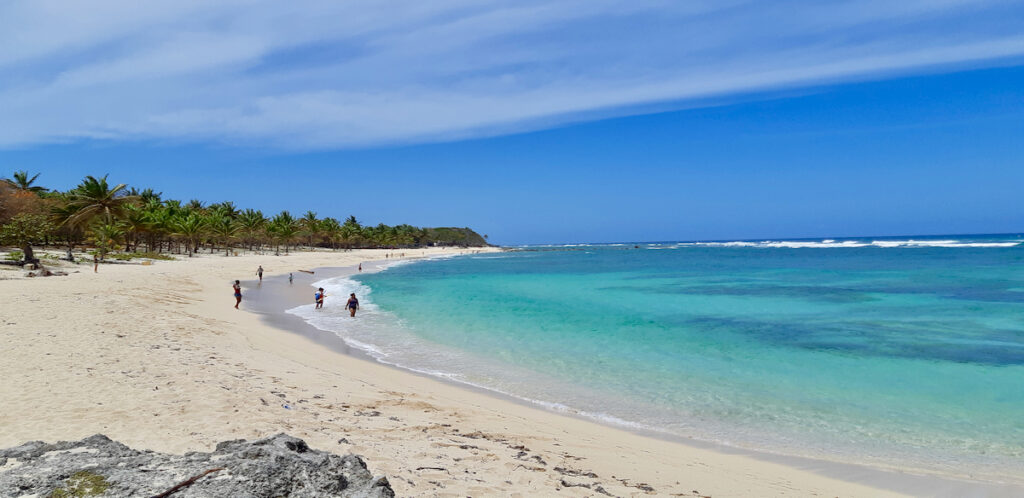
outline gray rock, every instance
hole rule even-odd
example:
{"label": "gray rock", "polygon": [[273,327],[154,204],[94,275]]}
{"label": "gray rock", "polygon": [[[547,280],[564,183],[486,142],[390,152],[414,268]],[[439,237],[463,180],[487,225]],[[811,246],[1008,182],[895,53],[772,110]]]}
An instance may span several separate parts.
{"label": "gray rock", "polygon": [[[76,442],[60,442],[53,444],[36,441],[0,451],[0,496],[28,496],[51,497],[93,496],[116,497],[156,496],[193,477],[203,475],[170,495],[175,498],[224,496],[239,497],[342,497],[365,498],[393,497],[394,493],[385,477],[374,478],[360,457],[355,455],[340,456],[327,452],[310,449],[303,440],[283,434],[254,441],[238,440],[221,442],[212,453],[192,452],[176,455],[134,450],[103,435],[95,435]],[[221,469],[204,475],[210,469]]]}

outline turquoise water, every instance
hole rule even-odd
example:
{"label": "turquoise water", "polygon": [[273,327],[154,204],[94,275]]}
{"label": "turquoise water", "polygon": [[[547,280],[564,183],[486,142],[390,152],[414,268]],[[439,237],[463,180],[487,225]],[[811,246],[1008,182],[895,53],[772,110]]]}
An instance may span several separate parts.
{"label": "turquoise water", "polygon": [[863,239],[542,247],[395,266],[383,272],[318,282],[334,295],[358,292],[365,310],[356,321],[346,318],[339,306],[318,314],[305,307],[291,311],[388,363],[492,389],[551,407],[612,423],[764,451],[884,466],[896,466],[1017,481],[1024,480],[1024,251],[1023,237],[1017,235],[902,239]]}

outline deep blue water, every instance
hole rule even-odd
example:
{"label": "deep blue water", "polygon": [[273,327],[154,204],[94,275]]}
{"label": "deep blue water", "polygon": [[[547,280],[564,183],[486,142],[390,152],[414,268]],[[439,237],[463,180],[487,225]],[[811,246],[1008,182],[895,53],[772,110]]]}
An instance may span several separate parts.
{"label": "deep blue water", "polygon": [[760,450],[850,462],[890,465],[1024,480],[1024,252],[1023,237],[1014,235],[706,243],[629,244],[523,248],[515,252],[466,256],[392,267],[385,272],[319,282],[336,296],[356,291],[366,307],[357,321],[347,319],[339,308],[316,314],[304,308],[291,310],[321,328],[330,330],[385,362],[499,391],[548,406],[613,423]]}

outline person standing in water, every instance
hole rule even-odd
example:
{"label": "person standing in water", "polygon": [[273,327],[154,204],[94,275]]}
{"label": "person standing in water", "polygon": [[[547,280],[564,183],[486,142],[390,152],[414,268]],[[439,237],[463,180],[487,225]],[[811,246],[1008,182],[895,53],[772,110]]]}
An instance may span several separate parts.
{"label": "person standing in water", "polygon": [[240,280],[235,280],[233,285],[234,295],[236,302],[234,308],[238,310],[242,297],[240,285]]}
{"label": "person standing in water", "polygon": [[321,286],[315,294],[315,309],[322,309],[324,301],[325,293],[324,289]]}
{"label": "person standing in water", "polygon": [[359,263],[358,270],[360,272],[362,271],[362,267],[361,263]]}
{"label": "person standing in water", "polygon": [[260,284],[262,282],[263,270],[262,266],[261,264],[258,268],[256,273],[259,279]]}
{"label": "person standing in water", "polygon": [[289,279],[288,277],[289,284],[292,284],[293,282],[293,274],[291,273],[289,273]]}
{"label": "person standing in water", "polygon": [[346,305],[350,313],[350,317],[355,317],[357,310],[359,306],[359,302],[354,293],[351,293]]}

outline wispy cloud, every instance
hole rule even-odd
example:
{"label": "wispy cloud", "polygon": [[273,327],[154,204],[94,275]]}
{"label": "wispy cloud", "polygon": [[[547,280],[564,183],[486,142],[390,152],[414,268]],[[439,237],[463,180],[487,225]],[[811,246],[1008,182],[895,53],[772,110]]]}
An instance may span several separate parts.
{"label": "wispy cloud", "polygon": [[840,2],[731,0],[703,1],[634,0],[490,1],[437,0],[429,2],[362,0],[290,3],[249,0],[142,2],[114,0],[83,3],[38,0],[0,3],[0,147],[94,138],[119,140],[162,139],[315,148],[344,147],[445,140],[541,128],[599,116],[628,115],[655,103],[663,108],[684,108],[703,98],[962,67],[993,65],[1024,56],[1024,6],[1009,0],[849,0]]}

